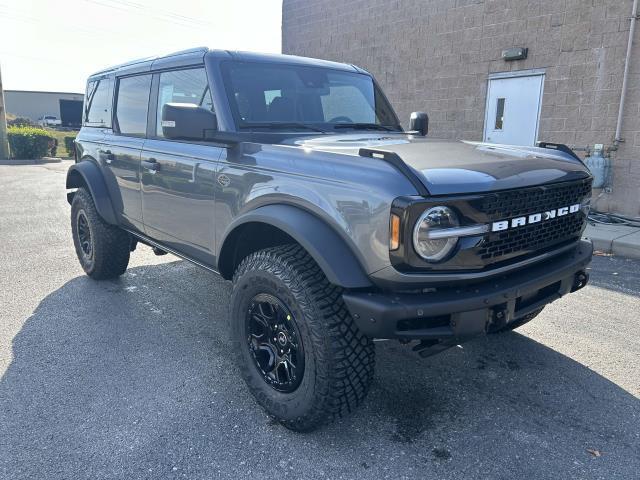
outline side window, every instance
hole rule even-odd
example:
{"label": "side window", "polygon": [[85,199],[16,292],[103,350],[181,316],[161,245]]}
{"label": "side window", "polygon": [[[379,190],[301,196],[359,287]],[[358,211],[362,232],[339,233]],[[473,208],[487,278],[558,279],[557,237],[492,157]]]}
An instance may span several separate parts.
{"label": "side window", "polygon": [[264,92],[265,102],[267,108],[269,107],[275,98],[283,96],[282,95],[282,91],[280,90],[268,90]]}
{"label": "side window", "polygon": [[164,72],[160,74],[158,96],[156,131],[157,137],[163,137],[162,124],[162,112],[163,106],[167,103],[189,103],[198,105],[214,111],[212,99],[208,85],[206,74],[203,68]]}
{"label": "side window", "polygon": [[88,82],[85,98],[83,120],[83,125],[89,126],[106,127],[111,127],[111,81],[108,77],[102,79]]}
{"label": "side window", "polygon": [[140,75],[118,79],[118,87],[115,118],[116,128],[119,133],[130,136],[138,136],[143,137],[146,135],[147,123],[147,116],[151,79],[151,75]]}

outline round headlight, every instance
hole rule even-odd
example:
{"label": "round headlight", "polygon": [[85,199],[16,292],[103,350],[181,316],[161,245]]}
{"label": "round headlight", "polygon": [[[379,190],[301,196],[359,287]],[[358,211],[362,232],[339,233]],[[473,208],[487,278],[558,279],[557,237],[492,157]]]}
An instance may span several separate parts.
{"label": "round headlight", "polygon": [[430,235],[439,230],[454,228],[459,226],[458,218],[450,208],[443,206],[436,206],[425,211],[420,217],[416,223],[413,234],[413,240],[415,251],[425,260],[431,262],[436,262],[445,258],[455,247],[459,237],[444,237],[440,235]]}

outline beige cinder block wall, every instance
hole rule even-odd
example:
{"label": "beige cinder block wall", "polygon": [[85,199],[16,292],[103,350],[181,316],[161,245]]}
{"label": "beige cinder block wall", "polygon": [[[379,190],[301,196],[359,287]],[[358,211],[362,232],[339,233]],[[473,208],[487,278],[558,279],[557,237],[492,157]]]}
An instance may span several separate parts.
{"label": "beige cinder block wall", "polygon": [[[405,125],[411,110],[425,110],[430,116],[430,134],[438,137],[482,140],[488,77],[489,73],[540,68],[546,70],[539,128],[539,140],[585,146],[600,143],[613,145],[633,0],[283,0],[282,53],[315,57],[357,64],[374,74],[385,90]],[[640,29],[639,25],[635,32],[622,133],[624,141],[613,155],[613,190],[598,197],[597,208],[635,216],[640,215]],[[526,60],[506,62],[501,58],[502,49],[516,46],[528,47],[529,54]]]}

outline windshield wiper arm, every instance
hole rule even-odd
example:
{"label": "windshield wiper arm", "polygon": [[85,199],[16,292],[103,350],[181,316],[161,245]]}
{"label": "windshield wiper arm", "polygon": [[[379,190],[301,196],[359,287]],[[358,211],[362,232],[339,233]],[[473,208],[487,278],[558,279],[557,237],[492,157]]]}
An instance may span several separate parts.
{"label": "windshield wiper arm", "polygon": [[302,123],[292,122],[263,122],[257,123],[251,122],[253,123],[247,123],[240,126],[241,129],[259,128],[263,128],[273,130],[285,128],[293,128],[304,129],[317,132],[323,133],[327,133],[326,131],[316,127]]}
{"label": "windshield wiper arm", "polygon": [[375,130],[394,131],[398,130],[392,127],[373,123],[341,123],[333,125],[334,129],[361,129],[365,130],[367,129]]}

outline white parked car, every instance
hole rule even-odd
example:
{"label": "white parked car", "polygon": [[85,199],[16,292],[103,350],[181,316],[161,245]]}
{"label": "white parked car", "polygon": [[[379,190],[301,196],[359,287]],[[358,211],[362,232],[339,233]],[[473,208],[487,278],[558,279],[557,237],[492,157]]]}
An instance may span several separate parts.
{"label": "white parked car", "polygon": [[45,115],[41,117],[38,120],[39,125],[44,126],[61,126],[61,120],[56,117],[57,116],[49,115]]}

